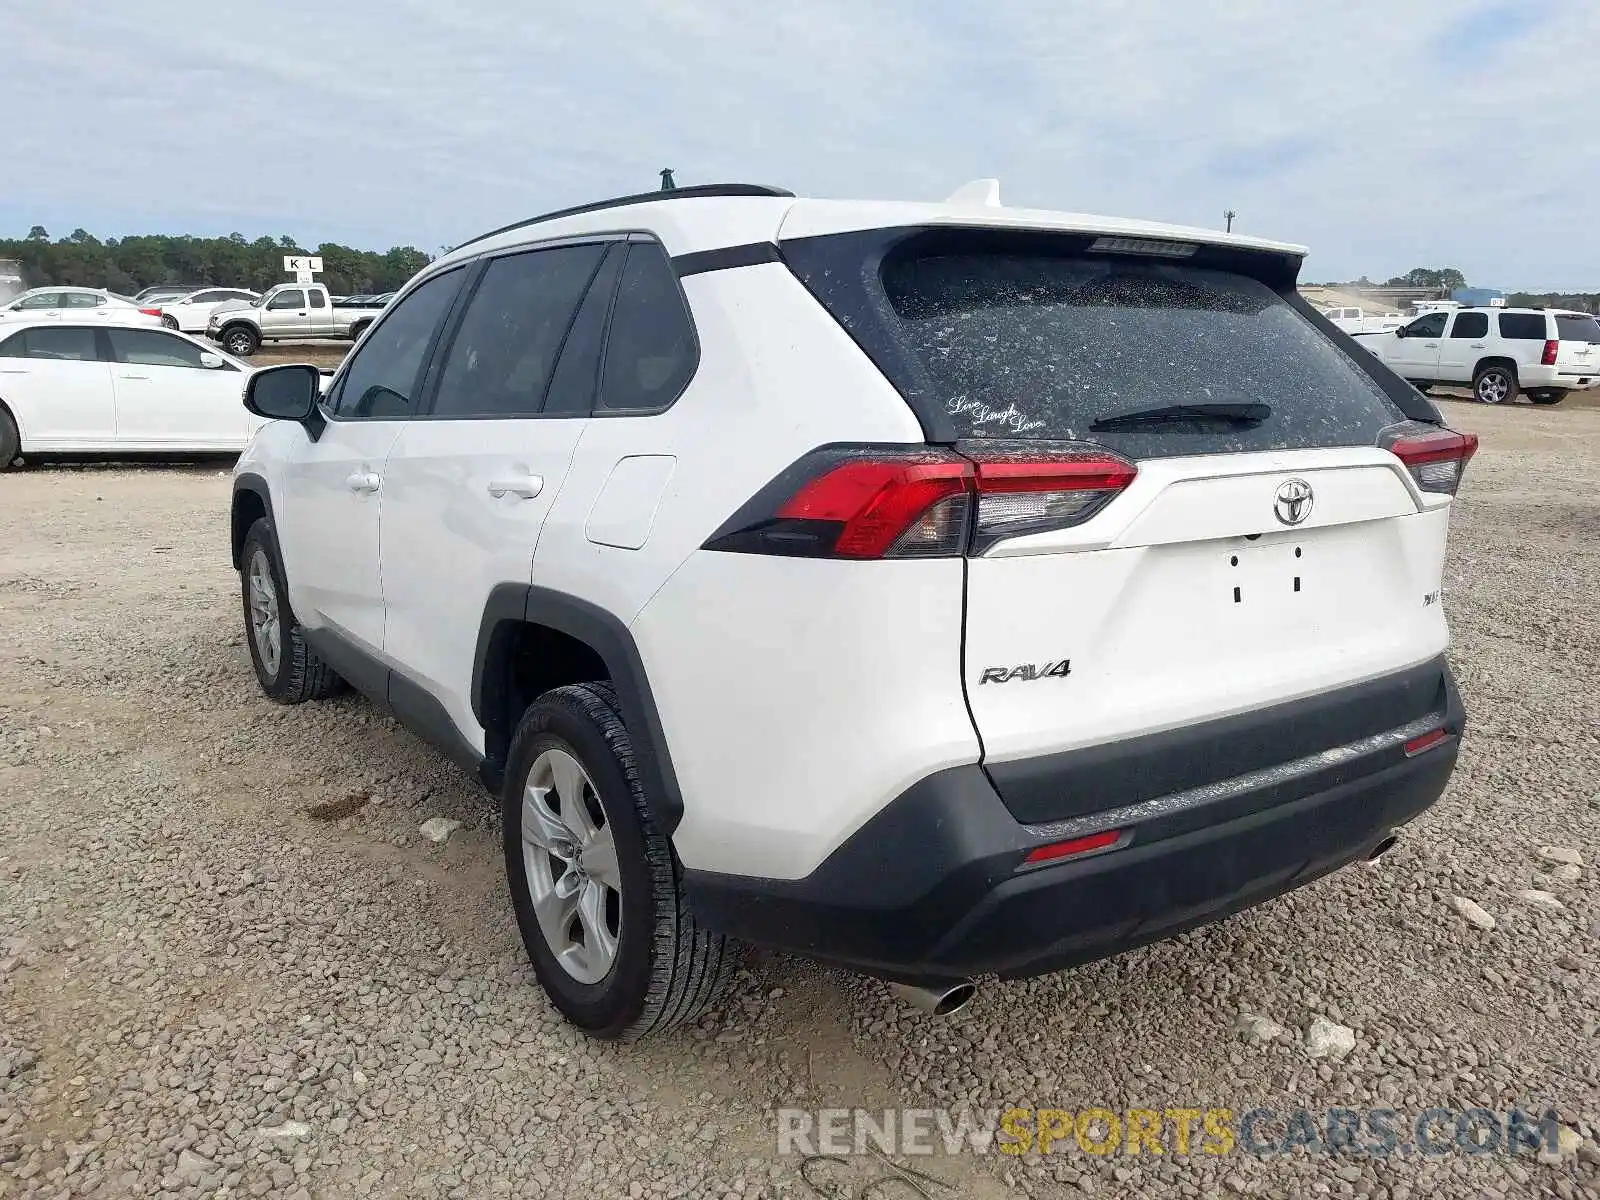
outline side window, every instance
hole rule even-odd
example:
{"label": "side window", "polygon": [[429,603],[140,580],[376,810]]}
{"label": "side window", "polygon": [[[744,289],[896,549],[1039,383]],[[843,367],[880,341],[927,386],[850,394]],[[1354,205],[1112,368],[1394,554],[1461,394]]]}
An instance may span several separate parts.
{"label": "side window", "polygon": [[395,420],[410,417],[427,351],[461,284],[464,270],[455,268],[422,282],[370,330],[350,359],[332,406],[338,419]]}
{"label": "side window", "polygon": [[328,303],[326,294],[320,291],[313,290],[308,292],[309,300],[309,306],[314,309],[322,309],[328,307]]}
{"label": "side window", "polygon": [[198,293],[191,298],[190,302],[195,304],[206,303],[215,303],[232,297],[229,293],[214,290]]}
{"label": "side window", "polygon": [[440,374],[432,415],[444,418],[532,416],[540,413],[547,387],[577,309],[607,248],[602,243],[528,251],[491,260],[465,311]]}
{"label": "side window", "polygon": [[1405,330],[1407,338],[1437,338],[1443,335],[1449,314],[1440,312],[1426,315],[1410,323]]}
{"label": "side window", "polygon": [[107,331],[109,335],[115,360],[127,364],[205,369],[201,359],[202,349],[195,344],[159,331],[111,327]]}
{"label": "side window", "polygon": [[662,411],[677,399],[692,377],[698,363],[698,347],[691,319],[677,279],[664,248],[654,242],[631,243],[614,304],[596,410],[633,413]]}
{"label": "side window", "polygon": [[305,293],[297,289],[277,293],[269,302],[266,307],[270,310],[297,310],[305,307]]}
{"label": "side window", "polygon": [[100,361],[95,330],[81,327],[36,327],[23,331],[25,354],[28,359],[63,361]]}
{"label": "side window", "polygon": [[26,356],[25,332],[20,332],[0,341],[0,358],[20,358]]}
{"label": "side window", "polygon": [[63,306],[62,293],[56,292],[47,292],[24,298],[16,303],[13,307],[18,310],[37,310],[58,308]]}
{"label": "side window", "polygon": [[1541,341],[1546,340],[1546,321],[1544,313],[1500,313],[1498,317],[1499,330],[1502,337],[1511,340],[1524,340]]}
{"label": "side window", "polygon": [[99,307],[105,304],[106,300],[104,296],[81,292],[64,293],[64,308],[90,308]]}
{"label": "side window", "polygon": [[1488,332],[1488,314],[1480,312],[1463,312],[1456,315],[1450,334],[1451,339],[1475,339],[1487,337]]}
{"label": "side window", "polygon": [[569,330],[547,392],[542,412],[548,416],[588,416],[593,408],[607,323],[616,286],[627,251],[626,244],[615,244],[607,253]]}

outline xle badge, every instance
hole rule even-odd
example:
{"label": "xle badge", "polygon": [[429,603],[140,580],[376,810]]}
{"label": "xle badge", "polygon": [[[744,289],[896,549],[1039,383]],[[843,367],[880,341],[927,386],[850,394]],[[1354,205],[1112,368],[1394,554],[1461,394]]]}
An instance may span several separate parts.
{"label": "xle badge", "polygon": [[1013,667],[990,667],[983,670],[980,680],[980,685],[994,683],[1005,683],[1018,680],[1029,681],[1065,677],[1070,674],[1070,660],[1063,660],[1038,664],[1024,664]]}

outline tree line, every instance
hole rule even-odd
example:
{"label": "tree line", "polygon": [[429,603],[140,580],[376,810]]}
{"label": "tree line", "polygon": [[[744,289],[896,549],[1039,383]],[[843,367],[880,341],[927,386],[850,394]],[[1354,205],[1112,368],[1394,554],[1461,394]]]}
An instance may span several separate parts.
{"label": "tree line", "polygon": [[430,255],[415,247],[396,247],[384,252],[360,250],[331,242],[308,248],[289,235],[248,240],[240,233],[211,238],[165,235],[137,235],[101,240],[81,228],[54,241],[43,226],[34,226],[24,239],[0,239],[0,258],[20,261],[28,287],[52,285],[89,286],[127,295],[153,285],[233,286],[259,291],[287,280],[281,261],[286,254],[321,256],[324,269],[317,277],[334,294],[381,293],[397,289],[432,260]]}

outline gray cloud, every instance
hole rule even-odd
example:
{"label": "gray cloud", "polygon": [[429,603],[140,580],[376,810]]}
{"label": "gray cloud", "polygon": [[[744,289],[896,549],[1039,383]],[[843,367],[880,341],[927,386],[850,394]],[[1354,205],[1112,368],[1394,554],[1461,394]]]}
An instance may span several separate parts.
{"label": "gray cloud", "polygon": [[178,0],[141,0],[137,5],[14,4],[0,14],[0,42],[10,50],[0,101],[10,116],[0,137],[0,223],[65,230],[290,233],[304,240],[436,246],[543,209],[653,186],[659,167],[673,166],[681,183],[721,178],[772,182],[807,194],[938,198],[973,176],[998,175],[1008,202],[1213,224],[1234,207],[1242,230],[1310,244],[1312,279],[1452,263],[1481,283],[1600,288],[1592,201],[1600,181],[1588,61],[1600,41],[1600,5],[1457,4],[1451,24],[1425,8],[1371,0],[1293,6],[1270,0],[1201,5],[1174,0],[995,0],[977,7],[940,0],[823,0],[764,7],[681,0],[518,6],[506,0],[273,0],[244,25]]}

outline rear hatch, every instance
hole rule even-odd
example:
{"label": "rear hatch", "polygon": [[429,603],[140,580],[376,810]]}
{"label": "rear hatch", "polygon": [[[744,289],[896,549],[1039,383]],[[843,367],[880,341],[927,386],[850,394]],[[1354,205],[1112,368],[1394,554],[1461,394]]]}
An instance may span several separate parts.
{"label": "rear hatch", "polygon": [[1557,314],[1555,318],[1557,339],[1556,365],[1558,373],[1565,375],[1591,376],[1600,373],[1600,326],[1595,317],[1584,314]]}
{"label": "rear hatch", "polygon": [[[1332,750],[1426,717],[1442,703],[1440,659],[1448,639],[1439,599],[1450,495],[1475,441],[1441,430],[1431,406],[1373,362],[1364,368],[1315,327],[1292,296],[1297,259],[1235,249],[971,228],[904,231],[899,238],[856,234],[784,244],[785,258],[906,396],[935,441],[976,461],[976,503],[966,568],[964,687],[992,779],[1019,820],[1044,823],[1213,783],[1295,758]],[[1270,710],[1264,723],[1233,719]]]}

